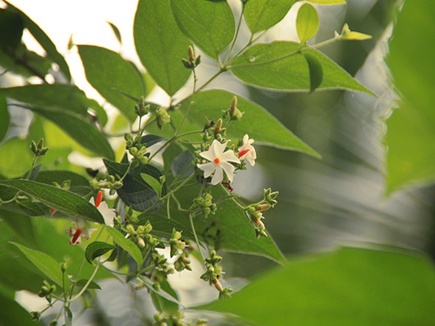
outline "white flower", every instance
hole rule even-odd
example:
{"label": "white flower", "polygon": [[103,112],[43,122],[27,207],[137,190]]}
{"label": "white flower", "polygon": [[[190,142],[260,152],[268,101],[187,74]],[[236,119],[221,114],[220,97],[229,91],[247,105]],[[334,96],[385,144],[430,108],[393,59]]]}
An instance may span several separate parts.
{"label": "white flower", "polygon": [[245,160],[248,161],[251,166],[255,166],[255,161],[257,157],[255,148],[251,145],[255,142],[254,141],[253,139],[249,139],[249,137],[246,133],[243,138],[243,144],[238,149],[238,155],[241,160]]}
{"label": "white flower", "polygon": [[224,177],[223,170],[231,183],[233,179],[235,167],[229,162],[240,163],[240,161],[232,150],[225,151],[226,146],[228,142],[223,144],[216,140],[214,140],[208,150],[199,154],[202,157],[209,161],[209,163],[202,164],[198,164],[198,168],[204,171],[204,177],[207,178],[214,173],[211,182],[214,186],[215,185],[222,182]]}
{"label": "white flower", "polygon": [[91,235],[96,229],[88,229],[86,226],[86,222],[84,219],[80,218],[72,224],[76,227],[67,229],[67,233],[71,236],[70,240],[70,244],[73,245],[78,244],[81,242],[81,238],[89,239]]}

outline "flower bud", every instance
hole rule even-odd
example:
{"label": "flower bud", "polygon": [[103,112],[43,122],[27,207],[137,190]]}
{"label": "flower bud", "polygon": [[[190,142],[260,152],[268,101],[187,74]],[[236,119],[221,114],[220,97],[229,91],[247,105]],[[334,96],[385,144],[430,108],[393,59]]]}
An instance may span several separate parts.
{"label": "flower bud", "polygon": [[188,58],[190,62],[193,62],[195,60],[195,56],[193,47],[191,46],[189,46],[188,49]]}

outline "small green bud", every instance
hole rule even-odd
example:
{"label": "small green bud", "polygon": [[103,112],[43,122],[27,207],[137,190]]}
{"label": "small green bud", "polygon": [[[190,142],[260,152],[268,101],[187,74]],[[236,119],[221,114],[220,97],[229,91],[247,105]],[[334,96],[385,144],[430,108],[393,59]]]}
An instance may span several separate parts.
{"label": "small green bud", "polygon": [[133,225],[129,224],[126,226],[126,228],[127,232],[131,234],[136,234],[136,230],[135,230]]}

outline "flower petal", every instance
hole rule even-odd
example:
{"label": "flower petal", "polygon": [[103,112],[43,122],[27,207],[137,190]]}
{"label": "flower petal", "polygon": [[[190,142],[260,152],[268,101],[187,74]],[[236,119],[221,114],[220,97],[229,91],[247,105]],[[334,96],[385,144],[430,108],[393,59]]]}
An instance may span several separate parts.
{"label": "flower petal", "polygon": [[[223,180],[223,171],[221,167],[219,166],[217,166],[214,174],[211,181],[211,184],[216,185],[222,182]],[[227,164],[229,164],[228,162]]]}
{"label": "flower petal", "polygon": [[231,183],[232,179],[233,181],[235,167],[231,164],[227,162],[222,162],[220,165],[223,170],[224,170],[226,175]]}
{"label": "flower petal", "polygon": [[207,178],[216,170],[217,166],[213,163],[206,163],[204,164],[197,164],[198,168],[204,171],[204,177]]}

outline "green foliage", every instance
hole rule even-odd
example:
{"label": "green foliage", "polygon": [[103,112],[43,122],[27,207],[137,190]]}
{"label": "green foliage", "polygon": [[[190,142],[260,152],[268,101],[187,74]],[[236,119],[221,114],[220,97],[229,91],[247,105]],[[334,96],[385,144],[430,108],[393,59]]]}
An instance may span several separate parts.
{"label": "green foliage", "polygon": [[369,93],[371,92],[354,79],[346,72],[325,55],[311,48],[305,49],[301,49],[300,44],[291,42],[278,41],[267,44],[258,44],[253,46],[235,59],[232,63],[231,69],[235,76],[239,78],[243,81],[251,85],[269,89],[295,91],[302,91],[310,89],[310,70],[306,61],[303,53],[307,52],[321,64],[323,72],[323,79],[318,89],[342,89],[355,90]]}
{"label": "green foliage", "polygon": [[79,53],[84,65],[87,79],[98,92],[106,99],[117,108],[132,122],[137,118],[132,105],[132,101],[125,97],[122,93],[127,93],[132,96],[136,97],[145,96],[147,92],[145,82],[141,74],[133,63],[125,60],[117,53],[100,47],[84,45],[78,45]]}
{"label": "green foliage", "polygon": [[71,215],[80,217],[84,219],[100,223],[104,223],[104,220],[100,212],[91,204],[80,196],[69,191],[45,184],[29,180],[0,180],[0,186],[12,188],[33,198],[38,200],[50,208],[58,210]]}
{"label": "green foliage", "polygon": [[292,6],[295,2],[295,0],[251,0],[246,2],[244,6],[244,16],[247,24],[252,34],[265,30],[273,26],[283,19]]}
{"label": "green foliage", "polygon": [[283,269],[275,270],[255,279],[253,283],[234,295],[232,300],[220,301],[206,308],[217,311],[233,313],[245,319],[248,324],[259,325],[287,325],[291,324],[308,325],[368,325],[374,322],[380,324],[398,324],[402,323],[418,325],[430,324],[432,319],[432,308],[435,302],[435,277],[433,265],[427,258],[414,253],[384,251],[350,248],[341,248],[337,252],[307,259],[290,261]]}
{"label": "green foliage", "polygon": [[[18,307],[10,302],[15,290],[27,289],[46,298],[50,309],[54,299],[61,307],[52,323],[64,322],[68,326],[75,320],[72,302],[82,298],[91,300],[90,291],[101,288],[94,281],[123,274],[134,287],[147,289],[157,310],[156,322],[180,324],[184,307],[169,277],[172,273],[192,270],[199,262],[202,279],[217,290],[216,298],[228,297],[233,290],[225,284],[222,258],[217,250],[264,257],[283,266],[287,261],[267,230],[267,211],[277,204],[278,191],[267,188],[256,203],[233,193],[232,178],[256,163],[256,144],[304,153],[319,159],[319,154],[290,131],[276,118],[259,105],[236,94],[222,89],[206,89],[216,79],[228,71],[243,83],[263,90],[308,91],[334,89],[372,93],[317,48],[342,39],[365,38],[345,26],[341,34],[316,45],[309,42],[318,31],[319,21],[316,7],[306,3],[300,7],[296,22],[300,43],[281,41],[258,43],[259,36],[284,18],[295,1],[244,0],[240,17],[225,0],[139,0],[134,20],[133,35],[137,53],[146,72],[116,52],[92,45],[76,45],[88,82],[126,118],[125,126],[110,123],[105,109],[73,84],[67,63],[49,38],[31,19],[12,5],[0,10],[0,65],[6,69],[5,74],[15,74],[26,79],[27,85],[0,88],[0,139],[4,139],[11,123],[9,111],[15,106],[31,111],[34,120],[25,139],[13,137],[0,145],[0,229],[0,301],[21,315]],[[67,157],[73,150],[100,157],[104,166],[97,170],[86,170],[72,165]],[[26,28],[47,52],[42,56],[28,51],[22,39]],[[161,87],[171,98],[168,106],[147,100],[151,85]],[[45,79],[54,63],[58,66],[68,83],[49,83]],[[196,55],[194,48],[211,58],[212,77],[204,78],[200,55]],[[269,314],[273,314],[271,292],[264,296]],[[332,256],[332,265],[345,262],[349,253],[336,259]],[[20,251],[18,257],[4,249],[11,244]],[[115,25],[109,24],[121,44],[121,33]],[[312,1],[319,4],[336,4],[344,1]],[[327,271],[331,264],[328,258],[320,263]],[[314,274],[314,266],[306,269],[307,275]],[[302,275],[292,269],[290,278]],[[250,307],[258,313],[258,306],[254,302]],[[373,259],[361,254],[361,261]],[[116,139],[125,136],[122,145]],[[241,35],[248,28],[247,39]],[[250,317],[240,310],[241,317]],[[288,277],[289,270],[280,271]],[[167,256],[159,249],[167,249]],[[11,275],[19,275],[15,282]],[[58,290],[49,281],[56,283]]]}
{"label": "green foliage", "polygon": [[434,100],[431,93],[433,85],[433,72],[435,68],[433,57],[435,53],[434,47],[430,46],[421,51],[414,50],[422,48],[424,40],[431,38],[431,32],[435,27],[435,23],[429,17],[435,6],[432,1],[420,1],[412,5],[406,3],[403,10],[399,15],[391,45],[390,53],[388,60],[400,98],[397,104],[398,109],[394,111],[392,117],[387,120],[388,130],[386,137],[386,144],[388,148],[387,163],[387,181],[389,192],[410,183],[425,183],[435,181],[435,150],[433,146],[435,139],[434,126],[435,120],[434,109]]}
{"label": "green foliage", "polygon": [[190,75],[190,71],[186,70],[181,63],[181,59],[186,55],[190,41],[183,34],[178,27],[174,17],[168,0],[161,1],[151,0],[143,0],[139,2],[134,23],[134,37],[137,52],[143,64],[154,81],[170,95],[174,95],[186,82]]}
{"label": "green foliage", "polygon": [[209,56],[217,60],[220,54],[226,49],[233,39],[235,31],[235,25],[232,10],[226,1],[181,0],[170,0],[171,7],[178,24],[183,33],[190,39],[205,53]]}

